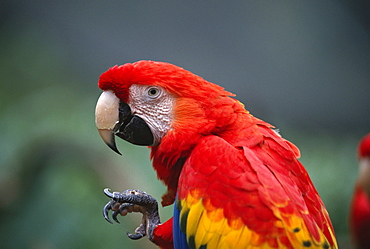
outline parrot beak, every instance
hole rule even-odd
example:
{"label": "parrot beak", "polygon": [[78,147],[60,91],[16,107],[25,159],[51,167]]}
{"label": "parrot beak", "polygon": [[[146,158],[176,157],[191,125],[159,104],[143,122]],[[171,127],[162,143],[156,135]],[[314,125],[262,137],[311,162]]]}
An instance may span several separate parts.
{"label": "parrot beak", "polygon": [[95,115],[95,120],[96,126],[100,135],[103,140],[112,150],[121,155],[116,146],[114,133],[115,128],[119,122],[119,105],[120,101],[112,91],[108,90],[103,92],[99,98],[96,106]]}
{"label": "parrot beak", "polygon": [[117,153],[117,154],[122,155],[119,151],[116,146],[114,134],[111,130],[103,129],[98,129],[98,131],[100,135],[103,140],[111,149]]}
{"label": "parrot beak", "polygon": [[156,142],[152,131],[147,123],[143,119],[136,115],[132,114],[130,106],[126,103],[120,100],[110,89],[102,93],[97,102],[95,113],[95,122],[100,135],[103,140],[112,150],[121,155],[116,146],[115,139],[115,135],[127,141],[136,145],[153,146]]}

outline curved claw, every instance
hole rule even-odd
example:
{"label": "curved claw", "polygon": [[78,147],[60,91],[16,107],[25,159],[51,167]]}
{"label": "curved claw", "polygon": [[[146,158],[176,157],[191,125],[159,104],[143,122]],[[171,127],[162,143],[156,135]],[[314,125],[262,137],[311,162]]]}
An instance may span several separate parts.
{"label": "curved claw", "polygon": [[141,239],[141,238],[145,236],[144,234],[140,233],[132,234],[128,232],[127,231],[127,235],[130,239],[135,240]]}
{"label": "curved claw", "polygon": [[110,198],[113,198],[113,193],[111,193],[109,188],[105,188],[104,191],[105,195]]}
{"label": "curved claw", "polygon": [[112,224],[114,223],[109,219],[108,213],[110,209],[111,210],[112,209],[111,204],[111,202],[109,202],[104,206],[103,211],[103,215],[106,221],[107,221]]}
{"label": "curved claw", "polygon": [[115,222],[120,223],[117,218],[117,215],[120,214],[120,209],[117,210],[112,213],[112,217]]}

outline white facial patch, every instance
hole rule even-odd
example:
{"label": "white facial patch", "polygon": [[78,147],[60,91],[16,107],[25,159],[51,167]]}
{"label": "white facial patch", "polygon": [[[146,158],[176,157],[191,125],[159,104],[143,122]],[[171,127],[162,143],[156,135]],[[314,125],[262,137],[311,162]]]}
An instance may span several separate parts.
{"label": "white facial patch", "polygon": [[154,145],[159,144],[161,140],[167,133],[170,130],[172,121],[173,113],[173,108],[175,99],[172,95],[167,92],[162,88],[157,86],[139,85],[132,85],[129,89],[129,99],[127,104],[129,105],[133,114],[138,116],[144,120],[149,126],[154,136]]}

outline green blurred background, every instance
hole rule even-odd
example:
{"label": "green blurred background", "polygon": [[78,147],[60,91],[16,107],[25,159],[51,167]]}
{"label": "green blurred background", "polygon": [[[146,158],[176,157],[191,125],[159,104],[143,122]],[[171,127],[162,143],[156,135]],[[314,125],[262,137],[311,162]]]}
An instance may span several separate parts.
{"label": "green blurred background", "polygon": [[[136,188],[146,191],[159,199],[165,190],[150,167],[149,150],[118,141],[122,157],[115,154],[101,141],[94,124],[94,107],[100,92],[96,84],[100,74],[113,65],[144,59],[167,61],[183,67],[235,93],[254,115],[279,127],[284,137],[296,144],[301,150],[303,163],[309,172],[330,213],[340,244],[344,249],[349,247],[347,220],[348,208],[357,171],[356,147],[360,138],[370,131],[370,45],[369,4],[359,1],[308,1],[304,2],[256,1],[224,2],[204,1],[199,2],[151,1],[31,1],[5,0],[0,3],[0,229],[0,248],[156,248],[146,239],[131,242],[125,235],[126,231],[133,231],[140,222],[140,217],[137,213],[121,219],[121,224],[109,225],[102,216],[102,208],[108,200],[101,191],[107,186],[115,191]],[[160,209],[163,221],[170,217],[172,211],[172,207]]]}

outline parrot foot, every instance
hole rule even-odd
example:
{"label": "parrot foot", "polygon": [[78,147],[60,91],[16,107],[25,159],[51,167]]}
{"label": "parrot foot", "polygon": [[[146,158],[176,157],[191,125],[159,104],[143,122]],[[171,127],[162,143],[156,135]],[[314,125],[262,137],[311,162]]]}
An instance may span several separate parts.
{"label": "parrot foot", "polygon": [[103,213],[104,218],[110,223],[114,224],[110,219],[108,214],[111,209],[112,211],[112,217],[115,222],[120,223],[117,218],[118,214],[125,216],[129,213],[134,212],[139,212],[143,214],[142,218],[142,222],[139,227],[135,231],[135,235],[127,232],[128,238],[135,240],[139,239],[147,235],[150,240],[154,239],[153,238],[153,233],[156,226],[160,224],[160,219],[158,211],[158,204],[155,198],[144,192],[143,191],[130,189],[123,192],[122,193],[116,192],[111,193],[107,187],[104,191],[105,195],[112,199],[104,206]]}

